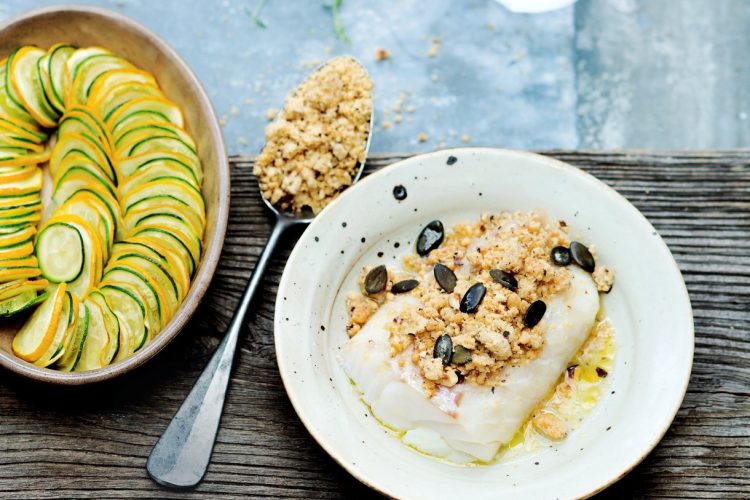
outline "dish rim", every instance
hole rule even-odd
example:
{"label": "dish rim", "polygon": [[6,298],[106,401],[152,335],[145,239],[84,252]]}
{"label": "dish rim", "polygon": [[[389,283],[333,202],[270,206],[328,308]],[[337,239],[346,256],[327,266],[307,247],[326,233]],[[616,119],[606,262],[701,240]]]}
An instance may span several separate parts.
{"label": "dish rim", "polygon": [[[351,464],[337,456],[335,447],[324,439],[307,416],[303,407],[292,388],[292,368],[285,365],[284,348],[276,334],[283,326],[281,315],[277,314],[292,279],[287,272],[288,265],[304,250],[298,241],[290,255],[280,281],[275,304],[274,327],[274,341],[277,363],[284,388],[295,411],[309,433],[333,460],[359,481],[375,491],[392,498],[397,498],[397,494],[370,481],[367,474],[363,473],[359,464]],[[561,170],[601,189],[620,203],[624,203],[642,222],[653,229],[653,225],[630,201],[617,191],[591,174],[563,161],[536,153],[502,148],[478,147],[474,148],[449,148],[404,158],[368,175],[357,184],[366,183],[372,178],[378,179],[394,168],[402,167],[405,163],[428,160],[432,157],[443,157],[450,152],[457,156],[471,154],[499,154],[518,156],[546,163],[550,167]],[[692,306],[686,284],[674,256],[664,240],[659,236],[659,242],[669,254],[672,270],[680,277],[682,298],[687,305],[689,331],[683,333],[690,338],[690,352],[689,369],[686,373],[676,403],[669,411],[670,417],[667,423],[647,445],[639,455],[606,481],[594,488],[582,494],[579,498],[588,498],[602,491],[617,482],[629,473],[649,455],[659,443],[671,426],[684,400],[689,384],[693,368],[695,345],[695,327]],[[333,211],[340,199],[351,194],[351,189],[346,191],[321,211],[321,214]],[[314,232],[321,220],[320,213],[306,230],[305,234]]]}
{"label": "dish rim", "polygon": [[17,24],[31,21],[38,17],[64,13],[92,15],[104,18],[109,22],[124,25],[127,30],[135,32],[142,36],[155,48],[173,62],[177,70],[185,74],[188,82],[198,96],[195,106],[200,107],[207,118],[211,139],[217,151],[217,186],[218,197],[215,236],[204,247],[199,270],[193,278],[188,294],[175,315],[157,337],[148,342],[141,350],[124,360],[99,369],[81,372],[65,372],[39,367],[24,361],[5,351],[0,349],[0,365],[17,375],[39,382],[62,385],[86,385],[110,380],[136,369],[155,357],[162,350],[181,332],[200,304],[210,284],[219,262],[228,224],[230,197],[230,170],[224,138],[212,103],[203,85],[191,68],[173,48],[152,31],[128,16],[105,8],[76,4],[60,4],[32,9],[11,17],[0,23],[0,34]]}

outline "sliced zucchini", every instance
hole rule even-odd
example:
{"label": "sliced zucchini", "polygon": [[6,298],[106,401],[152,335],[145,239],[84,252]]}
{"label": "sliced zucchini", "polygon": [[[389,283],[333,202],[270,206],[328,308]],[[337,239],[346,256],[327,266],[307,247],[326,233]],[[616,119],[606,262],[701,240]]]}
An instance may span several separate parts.
{"label": "sliced zucchini", "polygon": [[47,128],[52,128],[56,125],[59,114],[48,101],[43,86],[38,62],[45,54],[44,50],[31,46],[22,46],[9,56],[9,73],[11,85],[20,102],[28,112],[38,123]]}
{"label": "sliced zucchini", "polygon": [[105,171],[110,180],[115,181],[115,172],[106,149],[94,136],[91,136],[85,133],[74,133],[61,137],[53,149],[49,160],[50,164],[50,172],[54,176],[65,158],[75,153],[79,154],[98,165],[104,173]]}
{"label": "sliced zucchini", "polygon": [[100,240],[104,256],[104,261],[108,260],[115,233],[116,223],[112,218],[108,207],[105,202],[87,192],[79,192],[73,195],[60,207],[55,212],[56,215],[76,215],[87,221],[96,230]]}
{"label": "sliced zucchini", "polygon": [[[38,144],[44,143],[50,137],[47,133],[34,124],[8,116],[3,116],[0,112],[0,130],[11,133],[20,138],[23,138]],[[0,79],[0,93],[2,93],[2,87],[3,81]],[[0,72],[2,69],[2,63],[0,63]]]}
{"label": "sliced zucchini", "polygon": [[32,254],[34,246],[31,237],[28,240],[18,243],[10,245],[4,247],[0,247],[0,260],[17,258],[26,257]]}
{"label": "sliced zucchini", "polygon": [[28,290],[14,297],[0,301],[0,316],[8,317],[32,307],[46,299],[48,295],[45,291],[39,296],[35,290]]}
{"label": "sliced zucchini", "polygon": [[146,323],[146,310],[143,299],[133,290],[121,286],[108,284],[100,287],[99,289],[106,299],[108,305],[118,319],[120,330],[120,343],[119,350],[114,360],[115,362],[125,359],[130,356],[143,346],[148,337],[148,331]]}
{"label": "sliced zucchini", "polygon": [[42,210],[43,206],[40,199],[34,201],[30,203],[19,204],[14,206],[9,206],[0,208],[0,218],[5,218],[26,213],[30,211],[38,211]]}
{"label": "sliced zucchini", "polygon": [[[145,85],[126,83],[113,88],[109,94],[101,100],[91,104],[105,121],[121,108],[131,101],[136,99],[149,97],[165,99],[164,95],[158,87]],[[167,115],[163,120],[169,119]]]}
{"label": "sliced zucchini", "polygon": [[129,117],[135,114],[144,112],[149,114],[152,118],[163,119],[180,127],[184,127],[184,119],[181,110],[175,104],[168,100],[161,97],[154,96],[138,97],[128,102],[109,115],[105,121],[109,127],[113,135],[117,135],[119,129]]}
{"label": "sliced zucchini", "polygon": [[147,137],[157,135],[165,135],[178,138],[190,148],[195,153],[197,149],[191,136],[182,129],[168,122],[154,122],[143,123],[121,131],[117,136],[113,137],[113,144],[116,150],[127,144],[133,144],[138,141]]}
{"label": "sliced zucchini", "polygon": [[[82,268],[73,279],[67,281],[69,291],[79,297],[83,297],[98,284],[102,273],[103,257],[101,243],[95,230],[90,224],[80,217],[73,215],[57,215],[48,221],[47,226],[41,231],[36,243],[36,253],[40,259],[40,268],[52,273],[48,275],[57,278],[73,276],[72,271],[66,275],[63,266],[59,266],[54,259],[61,258],[66,251],[56,244],[54,238],[42,238],[41,234],[48,227],[59,224],[66,224],[76,229],[81,241],[76,239],[75,234],[66,229],[60,233],[69,241],[70,246],[80,248],[82,253]],[[69,266],[74,269],[78,262],[79,251],[71,249],[69,255],[65,254],[64,259],[69,259]]]}
{"label": "sliced zucchini", "polygon": [[164,196],[182,201],[186,206],[195,208],[204,220],[205,218],[205,206],[201,191],[190,183],[179,177],[161,177],[152,180],[132,190],[125,196],[121,198],[121,204],[123,215],[127,215],[128,211],[142,202],[156,196]]}
{"label": "sliced zucchini", "polygon": [[86,107],[80,106],[76,106],[64,114],[58,125],[58,136],[63,137],[75,133],[95,138],[109,153],[109,144],[110,142],[109,133],[97,116],[91,110]]}
{"label": "sliced zucchini", "polygon": [[125,84],[145,86],[158,87],[153,75],[147,72],[133,68],[127,69],[117,69],[109,71],[102,75],[92,86],[89,96],[89,104],[95,109],[100,104],[113,94],[115,88]]}
{"label": "sliced zucchini", "polygon": [[150,335],[155,335],[168,321],[166,298],[163,291],[156,281],[151,278],[146,271],[130,262],[121,262],[108,265],[103,276],[102,284],[110,283],[122,286],[127,284],[136,288],[145,302]]}
{"label": "sliced zucchini", "polygon": [[114,221],[113,231],[115,235],[118,228],[121,224],[121,218],[119,205],[116,199],[106,192],[101,190],[93,189],[90,187],[82,188],[73,193],[64,200],[63,205],[79,196],[88,195],[95,197],[105,205],[110,215],[110,220]]}
{"label": "sliced zucchini", "polygon": [[155,281],[163,292],[168,312],[168,316],[172,316],[179,306],[181,298],[181,291],[177,283],[167,269],[166,264],[161,262],[156,258],[146,252],[140,253],[136,253],[141,250],[128,249],[127,251],[120,253],[114,253],[109,265],[113,266],[121,263],[135,267],[144,271]]}
{"label": "sliced zucchini", "polygon": [[46,367],[52,364],[64,354],[68,337],[72,332],[78,312],[78,301],[67,289],[63,306],[55,334],[52,341],[47,350],[41,357],[33,363],[38,366]]}
{"label": "sliced zucchini", "polygon": [[125,60],[117,56],[105,54],[101,54],[92,56],[81,62],[76,69],[76,74],[73,81],[71,89],[69,89],[69,100],[67,104],[70,107],[75,104],[86,104],[93,85],[100,76],[108,71],[118,69],[132,68],[131,64]]}
{"label": "sliced zucchini", "polygon": [[5,118],[24,123],[31,128],[37,128],[38,124],[34,118],[29,114],[20,102],[12,96],[12,90],[8,73],[7,58],[0,62],[0,113]]}
{"label": "sliced zucchini", "polygon": [[152,228],[164,230],[179,238],[190,252],[195,262],[199,262],[202,249],[202,240],[185,219],[176,215],[164,212],[165,213],[155,213],[140,220],[133,230],[133,235],[143,228]]}
{"label": "sliced zucchini", "polygon": [[24,267],[4,268],[0,267],[0,282],[4,282],[19,279],[27,279],[37,277],[42,273],[37,266],[22,266]]}
{"label": "sliced zucchini", "polygon": [[82,338],[77,362],[69,369],[73,371],[87,371],[101,368],[107,365],[104,360],[108,346],[110,343],[110,336],[105,326],[103,314],[100,306],[97,302],[87,299],[83,301],[84,308],[88,313],[88,320],[85,334]]}
{"label": "sliced zucchini", "polygon": [[50,222],[40,232],[36,242],[35,252],[43,277],[54,283],[65,282],[71,282],[78,278],[83,270],[85,258],[84,241],[79,229],[75,225],[64,222]]}
{"label": "sliced zucchini", "polygon": [[0,219],[6,219],[22,215],[27,215],[34,212],[38,212],[42,210],[42,205],[41,201],[37,201],[39,202],[29,204],[12,207],[7,207],[0,209]]}
{"label": "sliced zucchini", "polygon": [[64,348],[64,353],[57,361],[57,368],[63,371],[74,371],[80,362],[83,353],[83,349],[88,336],[89,326],[91,322],[91,315],[89,305],[85,302],[81,302],[79,308],[77,319],[74,324],[74,329],[68,337],[67,342]]}
{"label": "sliced zucchini", "polygon": [[72,53],[68,58],[65,64],[64,79],[63,89],[64,93],[63,99],[67,110],[72,99],[71,92],[75,80],[80,66],[92,57],[104,55],[112,55],[111,52],[103,48],[94,46],[94,47],[79,48]]}
{"label": "sliced zucchini", "polygon": [[86,182],[85,175],[76,175],[71,178],[66,180],[56,187],[52,197],[53,205],[55,211],[65,203],[69,199],[84,190],[89,193],[96,193],[104,197],[113,198],[112,194],[101,184],[92,181]]}
{"label": "sliced zucchini", "polygon": [[5,248],[31,239],[36,233],[36,227],[30,225],[6,234],[0,234],[0,248]]}
{"label": "sliced zucchini", "polygon": [[35,227],[31,224],[24,223],[22,224],[15,224],[17,225],[10,224],[4,225],[0,225],[0,236],[7,236],[13,234],[30,227]]}
{"label": "sliced zucchini", "polygon": [[111,281],[107,282],[102,282],[101,286],[114,285],[125,291],[129,292],[135,297],[141,301],[144,306],[144,324],[146,332],[146,337],[139,346],[137,346],[136,351],[144,345],[158,333],[160,324],[160,319],[157,310],[150,308],[147,297],[142,294],[141,288],[133,282],[125,281]]}
{"label": "sliced zucchini", "polygon": [[186,172],[182,175],[174,173],[169,175],[177,175],[188,178],[187,172],[190,172],[194,180],[193,184],[199,186],[202,181],[202,171],[200,163],[195,161],[187,156],[172,152],[159,151],[157,152],[151,152],[116,161],[116,167],[118,171],[119,179],[126,181],[131,176],[158,165],[173,169]]}
{"label": "sliced zucchini", "polygon": [[66,300],[66,285],[62,282],[52,290],[49,296],[40,307],[36,309],[30,318],[15,336],[12,345],[13,352],[21,359],[33,363],[42,357],[52,343],[57,332],[64,304]]}
{"label": "sliced zucchini", "polygon": [[0,185],[5,186],[9,185],[15,182],[21,182],[30,179],[35,175],[37,175],[37,167],[25,165],[26,166],[8,167],[0,170]]}
{"label": "sliced zucchini", "polygon": [[42,187],[43,179],[42,170],[34,167],[31,175],[23,180],[0,184],[0,196],[6,197],[17,196],[24,196],[39,192]]}
{"label": "sliced zucchini", "polygon": [[68,59],[76,49],[70,45],[62,43],[58,43],[49,48],[46,55],[40,62],[40,66],[46,93],[49,101],[55,109],[61,113],[65,111],[64,96],[64,82],[65,64]]}
{"label": "sliced zucchini", "polygon": [[41,219],[41,212],[37,210],[30,211],[6,217],[0,217],[0,225],[15,225],[29,223],[38,223]]}
{"label": "sliced zucchini", "polygon": [[200,164],[197,154],[191,145],[182,140],[182,138],[161,134],[163,135],[152,135],[145,137],[135,137],[132,142],[123,143],[118,149],[116,153],[116,158],[127,158],[141,154],[154,151],[161,152],[165,151],[177,153],[186,156],[196,163]]}
{"label": "sliced zucchini", "polygon": [[184,169],[168,164],[158,162],[146,169],[138,170],[131,176],[121,182],[118,187],[118,191],[123,196],[127,194],[134,189],[146,183],[160,178],[169,177],[177,177],[181,178],[195,186],[198,187],[192,172],[188,169]]}
{"label": "sliced zucchini", "polygon": [[141,237],[145,240],[158,242],[169,249],[174,251],[177,256],[187,265],[192,280],[196,265],[196,261],[187,244],[180,239],[180,237],[174,234],[165,228],[159,227],[137,227],[130,236],[135,237]]}
{"label": "sliced zucchini", "polygon": [[101,173],[97,167],[90,163],[85,162],[77,163],[70,163],[59,170],[53,181],[54,187],[52,197],[59,200],[62,197],[56,195],[57,191],[62,188],[64,183],[76,180],[80,181],[82,187],[87,187],[95,184],[99,187],[105,190],[113,196],[116,196],[116,191],[113,182]]}
{"label": "sliced zucchini", "polygon": [[0,167],[11,166],[37,165],[49,161],[50,157],[50,150],[47,148],[40,152],[32,152],[24,149],[25,153],[21,152],[19,148],[0,147]]}
{"label": "sliced zucchini", "polygon": [[0,130],[0,147],[5,148],[21,148],[29,152],[34,152],[39,153],[43,152],[46,148],[45,144],[38,143],[25,137],[17,135],[13,133],[4,130]]}
{"label": "sliced zucchini", "polygon": [[0,287],[0,300],[4,300],[29,291],[33,291],[35,294],[47,287],[49,281],[42,279],[29,280],[23,279],[19,279],[1,284]]}
{"label": "sliced zucchini", "polygon": [[[146,241],[151,247],[165,258],[167,262],[166,269],[177,285],[180,291],[180,300],[184,300],[190,288],[191,276],[188,264],[180,258],[178,253],[166,247],[160,242],[151,239]],[[139,241],[138,238],[133,238],[129,241]]]}
{"label": "sliced zucchini", "polygon": [[128,235],[139,224],[152,219],[158,215],[164,215],[182,219],[189,225],[193,233],[202,239],[204,228],[203,222],[194,210],[177,207],[172,204],[165,203],[160,205],[154,204],[149,206],[137,207],[129,212],[127,217],[123,221],[124,232]]}
{"label": "sliced zucchini", "polygon": [[0,207],[4,208],[17,206],[36,202],[36,201],[41,199],[41,196],[39,192],[33,191],[27,194],[16,195],[0,196]]}
{"label": "sliced zucchini", "polygon": [[103,324],[106,332],[108,341],[103,347],[104,348],[100,353],[101,362],[103,366],[109,365],[114,359],[119,351],[120,331],[119,322],[113,311],[110,308],[104,295],[97,289],[90,293],[86,300],[97,305],[102,315]]}

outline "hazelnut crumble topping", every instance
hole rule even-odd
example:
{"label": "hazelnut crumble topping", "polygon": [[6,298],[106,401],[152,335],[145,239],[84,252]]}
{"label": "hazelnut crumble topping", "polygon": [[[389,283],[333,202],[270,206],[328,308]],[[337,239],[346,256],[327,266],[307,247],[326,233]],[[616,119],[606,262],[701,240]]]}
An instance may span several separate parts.
{"label": "hazelnut crumble topping", "polygon": [[364,161],[372,107],[372,83],[363,67],[351,58],[339,57],[330,61],[306,80],[287,97],[284,107],[266,128],[266,145],[257,159],[254,170],[264,197],[281,210],[299,213],[307,208],[317,213],[342,191],[352,184],[360,163]]}
{"label": "hazelnut crumble topping", "polygon": [[[388,270],[387,284],[381,292],[368,295],[364,288],[365,277],[371,268],[362,269],[359,280],[361,292],[350,295],[347,303],[350,315],[347,330],[350,336],[354,336],[383,303],[394,298],[391,288],[393,284],[405,279],[417,279],[421,284],[408,293],[420,301],[421,306],[403,309],[387,326],[393,355],[409,350],[425,381],[425,388],[430,392],[436,391],[439,385],[451,387],[460,379],[479,385],[494,386],[501,383],[504,369],[510,366],[517,366],[535,358],[543,347],[546,327],[544,320],[530,328],[523,318],[532,302],[548,299],[568,289],[571,282],[571,271],[552,262],[550,255],[553,248],[570,244],[566,225],[549,220],[540,212],[484,214],[476,224],[457,224],[438,247],[423,257],[411,252],[403,258],[404,271]],[[436,341],[444,333],[451,337],[454,350],[458,345],[470,352],[470,360],[445,365],[432,354]],[[459,309],[459,303],[470,287],[481,282],[488,290],[476,312],[463,313]],[[456,276],[455,288],[449,294],[437,282],[433,272],[438,262],[450,269]],[[497,269],[512,277],[512,286],[492,278],[490,270],[498,277]],[[596,269],[610,285],[614,275],[604,266]]]}

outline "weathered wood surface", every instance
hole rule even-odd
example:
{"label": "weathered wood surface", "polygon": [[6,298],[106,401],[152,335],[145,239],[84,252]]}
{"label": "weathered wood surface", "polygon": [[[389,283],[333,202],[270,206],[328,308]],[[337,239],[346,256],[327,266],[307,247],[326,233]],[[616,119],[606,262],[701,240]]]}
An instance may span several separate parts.
{"label": "weathered wood surface", "polygon": [[[222,260],[207,299],[188,328],[156,359],[130,376],[97,387],[65,389],[38,386],[0,371],[0,497],[14,498],[263,497],[335,498],[372,495],[329,457],[306,432],[289,403],[276,368],[272,332],[273,303],[283,265],[293,245],[295,235],[283,244],[265,280],[264,288],[243,335],[216,450],[206,480],[192,493],[171,493],[159,488],[147,477],[144,466],[147,455],[217,345],[270,228],[252,176],[250,158],[232,158],[232,212]],[[584,168],[622,193],[650,219],[670,246],[686,279],[695,313],[696,337],[695,363],[687,396],[671,429],[656,450],[629,475],[600,496],[605,497],[750,498],[750,222],[750,152],[685,153],[653,153],[638,151],[607,153],[554,151],[545,153]],[[402,157],[380,155],[371,160],[369,169],[380,168]]]}

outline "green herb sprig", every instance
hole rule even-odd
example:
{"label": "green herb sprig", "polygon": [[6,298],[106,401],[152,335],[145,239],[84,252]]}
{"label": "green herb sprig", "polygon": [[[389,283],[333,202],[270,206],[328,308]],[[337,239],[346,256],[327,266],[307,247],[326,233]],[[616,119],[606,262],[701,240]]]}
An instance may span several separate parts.
{"label": "green herb sprig", "polygon": [[334,30],[339,40],[346,44],[350,44],[351,40],[346,33],[346,32],[340,17],[340,11],[343,1],[344,0],[335,0],[330,4],[324,4],[324,7],[330,10],[332,15]]}
{"label": "green herb sprig", "polygon": [[248,8],[246,10],[251,19],[257,27],[265,29],[266,25],[260,18],[260,13],[263,8],[268,0],[260,0],[254,9],[251,12]]}

